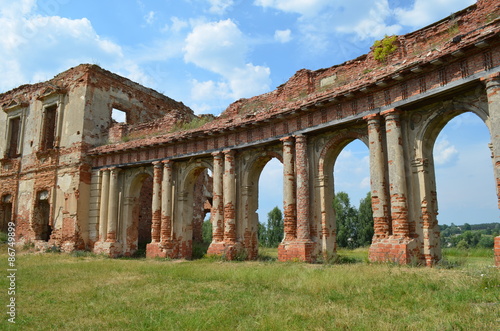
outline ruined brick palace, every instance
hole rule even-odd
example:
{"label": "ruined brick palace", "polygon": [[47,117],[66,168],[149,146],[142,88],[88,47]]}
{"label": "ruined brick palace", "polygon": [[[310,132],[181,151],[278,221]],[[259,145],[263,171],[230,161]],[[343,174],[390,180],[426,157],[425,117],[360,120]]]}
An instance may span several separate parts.
{"label": "ruined brick palace", "polygon": [[[257,209],[259,176],[266,163],[274,157],[283,163],[283,201],[285,236],[279,247],[279,259],[312,261],[321,256],[332,256],[336,250],[336,223],[332,203],[334,191],[333,169],[337,156],[349,142],[359,139],[369,147],[372,203],[375,231],[369,255],[371,260],[407,263],[415,259],[430,266],[440,259],[439,235],[433,148],[437,136],[446,123],[459,114],[471,112],[482,118],[490,133],[495,182],[500,195],[500,8],[497,0],[481,0],[476,4],[422,29],[395,39],[396,50],[376,60],[373,49],[367,54],[339,65],[314,71],[300,70],[287,82],[272,92],[234,102],[219,117],[197,116],[183,104],[94,65],[81,65],[63,72],[47,82],[21,86],[0,95],[0,224],[5,232],[7,221],[14,220],[18,243],[32,242],[40,249],[56,246],[65,251],[84,249],[113,256],[133,254],[140,245],[146,245],[147,257],[191,258],[193,240],[201,239],[201,222],[209,211],[214,233],[208,254],[225,254],[229,259],[242,252],[250,259],[257,257]],[[123,111],[126,120],[119,124],[111,118],[114,111]],[[197,128],[183,129],[182,123],[205,123]]]}

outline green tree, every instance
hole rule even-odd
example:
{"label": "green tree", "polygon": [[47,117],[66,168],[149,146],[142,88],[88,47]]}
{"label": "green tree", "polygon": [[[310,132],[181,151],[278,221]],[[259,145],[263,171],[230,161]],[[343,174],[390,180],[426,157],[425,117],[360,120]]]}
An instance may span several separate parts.
{"label": "green tree", "polygon": [[371,202],[371,192],[368,192],[365,198],[361,200],[358,212],[358,225],[360,229],[358,239],[358,246],[367,246],[371,244],[374,233],[374,227],[373,214]]}
{"label": "green tree", "polygon": [[347,193],[343,192],[338,192],[335,196],[334,200],[333,205],[335,212],[336,217],[337,233],[337,243],[339,247],[347,247],[354,248],[354,242],[357,236],[357,230],[356,226],[357,220],[357,211],[350,203],[350,199]]}
{"label": "green tree", "polygon": [[205,220],[202,225],[202,239],[204,243],[211,243],[212,239],[212,225],[210,221],[211,220]]}
{"label": "green tree", "polygon": [[277,247],[282,240],[284,233],[284,227],[282,214],[281,210],[277,207],[276,207],[268,213],[268,220],[266,230],[265,232],[266,234],[265,246],[270,247]]}
{"label": "green tree", "polygon": [[349,195],[344,192],[338,192],[335,197],[333,202],[336,217],[337,233],[337,243],[339,247],[344,247],[353,248],[370,245],[374,233],[373,224],[373,215],[371,205],[371,195],[369,192],[366,197],[360,201],[360,205],[358,209],[351,205]]}
{"label": "green tree", "polygon": [[258,239],[259,243],[263,246],[266,246],[267,244],[267,230],[265,226],[260,222],[259,221],[258,228]]}

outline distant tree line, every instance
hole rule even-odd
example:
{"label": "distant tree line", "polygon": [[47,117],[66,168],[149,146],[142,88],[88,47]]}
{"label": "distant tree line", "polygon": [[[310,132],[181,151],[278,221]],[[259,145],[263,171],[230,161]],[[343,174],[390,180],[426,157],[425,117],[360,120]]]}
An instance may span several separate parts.
{"label": "distant tree line", "polygon": [[458,226],[452,223],[449,225],[446,224],[440,225],[441,237],[441,245],[443,248],[450,247],[454,247],[462,249],[475,248],[493,248],[494,244],[494,237],[500,235],[500,223],[487,223],[471,225],[467,223],[463,225]]}

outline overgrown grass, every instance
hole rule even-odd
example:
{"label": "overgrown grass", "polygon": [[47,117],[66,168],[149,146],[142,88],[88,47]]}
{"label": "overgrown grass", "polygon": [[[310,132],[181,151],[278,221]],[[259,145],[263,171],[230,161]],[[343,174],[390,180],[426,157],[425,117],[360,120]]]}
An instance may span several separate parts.
{"label": "overgrown grass", "polygon": [[[0,329],[41,330],[315,330],[497,330],[500,324],[500,278],[498,269],[494,268],[492,259],[483,257],[484,265],[479,267],[466,264],[452,269],[436,268],[415,268],[390,264],[371,264],[366,262],[367,249],[339,250],[339,255],[359,262],[344,264],[313,264],[272,262],[276,255],[276,249],[260,249],[261,260],[253,262],[226,262],[204,258],[193,261],[172,261],[153,259],[111,259],[91,254],[17,254],[16,290],[17,315],[15,328],[7,322],[5,314]],[[0,288],[8,289],[8,278],[0,277]],[[3,248],[0,257],[6,271],[7,256]],[[2,290],[2,302],[7,303],[6,290]]]}
{"label": "overgrown grass", "polygon": [[201,117],[197,117],[193,118],[190,122],[188,122],[177,124],[172,128],[171,132],[185,131],[198,128],[212,121],[215,118],[208,116],[203,116]]}

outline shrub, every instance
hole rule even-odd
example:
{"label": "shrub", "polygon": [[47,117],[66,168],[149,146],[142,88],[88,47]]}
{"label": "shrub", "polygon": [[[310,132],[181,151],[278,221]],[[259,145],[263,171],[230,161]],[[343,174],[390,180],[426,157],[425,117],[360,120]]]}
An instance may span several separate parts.
{"label": "shrub", "polygon": [[374,59],[380,62],[386,62],[388,57],[397,50],[397,35],[389,36],[386,35],[382,40],[376,40],[373,46],[374,52]]}

